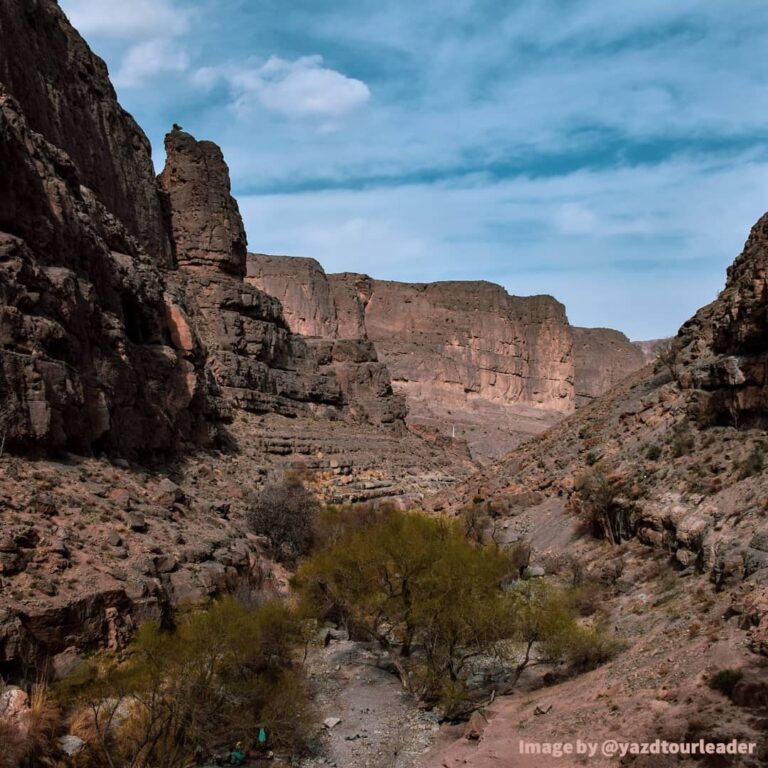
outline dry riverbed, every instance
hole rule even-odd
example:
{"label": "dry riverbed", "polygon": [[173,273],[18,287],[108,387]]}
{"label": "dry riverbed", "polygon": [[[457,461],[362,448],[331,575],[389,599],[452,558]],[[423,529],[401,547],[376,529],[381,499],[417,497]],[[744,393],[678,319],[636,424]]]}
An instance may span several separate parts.
{"label": "dry riverbed", "polygon": [[411,768],[433,743],[439,730],[436,714],[419,710],[413,699],[405,693],[396,677],[376,667],[376,655],[364,644],[342,640],[331,642],[326,648],[311,648],[307,660],[307,673],[314,692],[314,702],[321,722],[331,718],[338,718],[340,722],[331,728],[323,727],[320,739],[323,747],[322,755],[302,762],[302,768],[316,768],[320,766],[334,766],[338,768]]}

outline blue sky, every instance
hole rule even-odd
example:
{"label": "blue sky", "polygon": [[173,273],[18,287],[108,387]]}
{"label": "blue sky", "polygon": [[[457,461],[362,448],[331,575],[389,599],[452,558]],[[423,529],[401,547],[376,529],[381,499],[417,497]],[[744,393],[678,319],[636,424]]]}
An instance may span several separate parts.
{"label": "blue sky", "polygon": [[162,137],[173,122],[224,147],[253,251],[317,257],[328,271],[361,271],[380,278],[405,280],[486,279],[503,284],[512,294],[550,293],[565,303],[573,324],[616,327],[636,339],[668,335],[723,287],[725,269],[741,249],[751,225],[768,207],[768,7],[763,0],[418,0],[60,0],[73,21],[109,66],[122,103],[148,131],[159,167],[163,164]]}

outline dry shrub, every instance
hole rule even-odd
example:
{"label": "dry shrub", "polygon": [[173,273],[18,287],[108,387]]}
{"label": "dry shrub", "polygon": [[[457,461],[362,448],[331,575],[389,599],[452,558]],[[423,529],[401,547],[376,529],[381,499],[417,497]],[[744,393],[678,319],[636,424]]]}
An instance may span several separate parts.
{"label": "dry shrub", "polygon": [[312,546],[320,506],[317,500],[305,486],[300,476],[289,472],[280,480],[268,483],[263,489],[251,495],[247,515],[249,525],[256,534],[264,536],[269,540],[274,556],[280,561],[291,562],[308,553]]}
{"label": "dry shrub", "polygon": [[589,469],[577,479],[576,489],[570,504],[581,516],[595,538],[603,538],[614,544],[618,544],[633,537],[635,528],[634,507],[622,494],[626,491],[626,479],[618,475],[610,475],[599,465]]}
{"label": "dry shrub", "polygon": [[18,768],[28,753],[29,741],[18,725],[8,720],[0,719],[0,768]]}
{"label": "dry shrub", "polygon": [[24,763],[35,765],[49,758],[55,747],[54,741],[60,721],[60,713],[48,687],[42,683],[33,687],[29,700],[28,708],[19,713],[17,722],[7,719],[0,719],[0,768],[16,768]]}
{"label": "dry shrub", "polygon": [[172,633],[153,625],[144,625],[122,659],[106,656],[94,662],[94,673],[66,687],[78,707],[70,722],[70,732],[88,742],[90,749],[77,768],[111,765],[117,768],[187,768],[199,754],[207,755],[219,748],[240,740],[249,745],[255,741],[260,726],[268,721],[276,726],[270,733],[270,745],[298,754],[306,745],[308,709],[299,674],[294,665],[295,650],[302,639],[302,623],[282,604],[270,603],[250,611],[230,597],[201,612],[184,617]]}

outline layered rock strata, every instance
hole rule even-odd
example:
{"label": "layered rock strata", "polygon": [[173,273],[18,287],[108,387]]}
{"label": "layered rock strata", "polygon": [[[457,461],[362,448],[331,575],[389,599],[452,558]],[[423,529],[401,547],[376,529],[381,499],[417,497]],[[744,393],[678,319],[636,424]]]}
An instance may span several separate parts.
{"label": "layered rock strata", "polygon": [[376,280],[360,274],[327,275],[313,259],[249,254],[247,281],[281,300],[287,321],[293,330],[322,339],[368,339],[391,373],[394,388],[407,399],[409,426],[467,440],[476,458],[499,457],[526,438],[538,433],[575,407],[586,403],[643,364],[643,356],[624,335],[610,330],[571,328],[562,305],[548,296],[522,298],[510,296],[499,286],[483,282],[458,282],[411,284]]}

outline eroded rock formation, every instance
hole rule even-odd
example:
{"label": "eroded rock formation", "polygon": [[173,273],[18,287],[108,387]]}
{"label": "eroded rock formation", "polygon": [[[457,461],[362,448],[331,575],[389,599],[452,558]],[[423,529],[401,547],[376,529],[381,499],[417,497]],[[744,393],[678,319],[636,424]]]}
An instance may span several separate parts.
{"label": "eroded rock formation", "polygon": [[673,343],[674,357],[673,364],[679,367],[681,384],[697,393],[698,397],[695,407],[697,417],[705,423],[765,427],[768,422],[768,252],[768,213],[753,226],[741,254],[728,269],[726,286],[715,301],[703,308],[683,326]]}
{"label": "eroded rock formation", "polygon": [[248,281],[281,300],[289,326],[295,331],[323,339],[369,339],[380,359],[389,368],[395,389],[406,397],[410,427],[467,439],[476,458],[499,457],[519,443],[521,439],[540,432],[563,415],[605,391],[617,381],[643,365],[643,356],[622,333],[600,329],[574,329],[569,325],[562,304],[547,296],[522,298],[510,296],[502,287],[487,282],[449,282],[418,285],[376,280],[361,274],[326,275],[321,266],[312,259],[249,254]]}
{"label": "eroded rock formation", "polygon": [[[166,137],[166,165],[159,181],[167,201],[177,271],[168,276],[177,299],[170,308],[176,326],[185,330],[184,338],[200,340],[212,382],[220,414],[231,406],[258,413],[272,412],[292,416],[309,415],[356,419],[393,426],[402,423],[402,406],[391,390],[388,372],[377,361],[371,344],[312,346],[285,322],[281,302],[258,288],[251,279],[246,280],[246,237],[238,207],[230,191],[229,171],[219,148],[210,142],[198,142],[190,135],[176,129]],[[187,322],[182,306],[187,308]]]}
{"label": "eroded rock formation", "polygon": [[629,374],[641,368],[646,362],[646,357],[641,348],[632,344],[623,333],[610,329],[573,327],[573,352],[575,371],[576,407],[584,405],[607,391]]}

